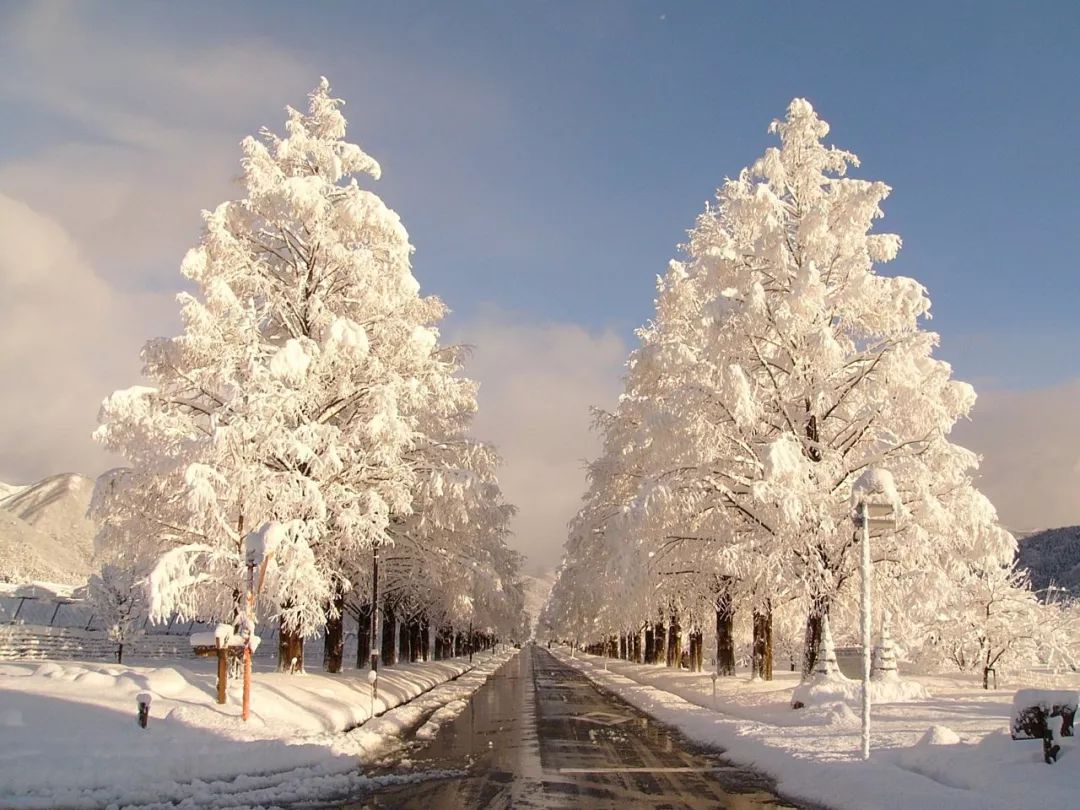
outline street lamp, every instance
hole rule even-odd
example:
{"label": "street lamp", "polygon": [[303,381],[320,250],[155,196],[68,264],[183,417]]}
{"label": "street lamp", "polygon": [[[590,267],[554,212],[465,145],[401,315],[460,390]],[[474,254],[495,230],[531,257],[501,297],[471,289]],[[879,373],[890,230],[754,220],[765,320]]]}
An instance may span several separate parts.
{"label": "street lamp", "polygon": [[370,638],[370,651],[368,680],[371,685],[371,717],[374,717],[378,688],[378,667],[380,650],[379,637],[380,622],[379,617],[378,587],[379,579],[379,554],[380,544],[377,540],[373,545],[372,592]]}
{"label": "street lamp", "polygon": [[870,692],[871,652],[871,595],[870,590],[871,572],[870,540],[872,531],[879,536],[882,531],[895,528],[894,507],[899,501],[891,474],[882,469],[868,468],[855,482],[852,497],[855,507],[852,517],[856,527],[861,530],[861,626],[863,667],[862,682],[862,716],[861,755],[864,760],[869,758],[870,744]]}

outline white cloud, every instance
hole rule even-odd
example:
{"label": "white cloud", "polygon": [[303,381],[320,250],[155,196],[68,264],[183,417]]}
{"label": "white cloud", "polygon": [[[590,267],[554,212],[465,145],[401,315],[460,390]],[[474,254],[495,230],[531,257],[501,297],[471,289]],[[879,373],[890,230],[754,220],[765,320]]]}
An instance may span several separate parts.
{"label": "white cloud", "polygon": [[22,7],[0,20],[0,47],[12,54],[12,68],[0,74],[0,96],[32,111],[47,110],[46,121],[63,121],[61,128],[43,133],[41,145],[0,163],[0,189],[61,221],[102,275],[140,289],[171,286],[183,251],[198,238],[201,211],[236,195],[240,139],[264,124],[280,125],[286,100],[299,104],[318,79],[318,72],[285,50],[254,38],[189,47],[167,42],[125,16],[99,27],[91,17],[95,10],[80,4],[42,3]]}
{"label": "white cloud", "polygon": [[281,123],[285,101],[300,103],[319,75],[283,49],[249,38],[217,45],[164,41],[124,14],[101,27],[91,18],[97,11],[83,4],[39,3],[0,9],[0,49],[12,58],[0,77],[0,100],[27,108],[29,119],[54,126],[0,163],[0,374],[0,480],[27,481],[66,469],[94,475],[113,462],[90,439],[101,399],[113,390],[137,382],[140,369],[139,350],[149,336],[175,334],[179,326],[173,292],[184,283],[177,270],[185,250],[198,240],[201,209],[237,195],[233,182],[239,171],[239,140],[263,122]]}
{"label": "white cloud", "polygon": [[572,323],[523,323],[504,313],[489,311],[449,332],[448,340],[474,345],[474,354],[465,371],[480,382],[479,409],[474,431],[476,437],[494,443],[505,460],[499,478],[507,498],[520,509],[513,526],[515,537],[510,545],[528,554],[528,570],[547,570],[557,564],[567,533],[567,523],[577,511],[586,486],[584,464],[598,454],[600,444],[591,429],[591,406],[613,407],[621,388],[621,372],[629,348],[614,331],[591,332]]}
{"label": "white cloud", "polygon": [[145,339],[170,322],[169,311],[176,311],[170,296],[119,293],[94,272],[69,234],[58,224],[22,202],[0,193],[0,311],[0,380],[4,381],[0,403],[0,481],[28,482],[60,470],[97,473],[110,462],[90,439],[101,399],[112,390],[132,383],[139,376],[139,348]]}
{"label": "white cloud", "polygon": [[981,392],[970,422],[958,425],[954,439],[983,455],[979,488],[993,501],[1004,524],[1013,531],[1080,524],[1080,427],[1076,416],[1080,399],[1080,380],[1074,380],[1052,387],[1023,391],[991,390]]}

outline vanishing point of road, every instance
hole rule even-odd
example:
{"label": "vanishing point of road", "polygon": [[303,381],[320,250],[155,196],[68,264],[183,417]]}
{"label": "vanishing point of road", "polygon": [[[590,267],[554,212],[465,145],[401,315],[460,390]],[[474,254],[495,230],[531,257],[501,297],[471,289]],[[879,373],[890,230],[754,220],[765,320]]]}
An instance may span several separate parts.
{"label": "vanishing point of road", "polygon": [[427,747],[414,751],[412,759],[417,772],[452,772],[458,775],[383,788],[344,805],[351,810],[391,808],[434,810],[565,808],[678,808],[748,810],[759,808],[795,808],[799,806],[779,798],[771,781],[760,773],[724,760],[721,752],[695,747],[679,734],[602,689],[543,649],[531,644],[505,664],[473,696],[466,711],[444,727]]}

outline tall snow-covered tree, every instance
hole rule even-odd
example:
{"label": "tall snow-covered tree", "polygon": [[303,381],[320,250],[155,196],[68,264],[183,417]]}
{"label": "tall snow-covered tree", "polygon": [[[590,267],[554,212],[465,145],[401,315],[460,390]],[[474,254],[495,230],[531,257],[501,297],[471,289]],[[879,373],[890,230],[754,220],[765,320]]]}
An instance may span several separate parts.
{"label": "tall snow-covered tree", "polygon": [[[698,592],[710,582],[722,586],[718,605],[734,597],[754,612],[755,653],[768,658],[774,607],[798,605],[806,612],[803,672],[812,671],[823,619],[835,607],[848,611],[858,556],[849,500],[853,481],[869,466],[890,470],[902,498],[898,531],[875,541],[876,585],[906,630],[935,620],[934,610],[948,599],[954,562],[983,557],[1009,561],[1015,541],[998,527],[994,508],[970,485],[978,457],[948,440],[953,424],[968,413],[975,399],[971,386],[952,380],[949,364],[932,357],[939,338],[924,328],[931,304],[924,288],[913,279],[878,272],[900,249],[900,237],[871,230],[890,189],[885,184],[846,176],[857,157],[823,143],[829,129],[806,101],[797,98],[773,128],[781,143],[723,186],[692,229],[683,255],[660,280],[654,321],[639,331],[642,345],[630,358],[626,392],[614,417],[622,435],[612,448],[619,465],[633,459],[634,493],[613,496],[620,514],[604,526],[606,543],[636,546],[654,574],[691,567]],[[565,605],[552,607],[547,615],[566,615]],[[598,493],[589,499],[600,503],[612,493]],[[903,595],[920,594],[918,605]]]}
{"label": "tall snow-covered tree", "polygon": [[773,123],[781,143],[720,189],[717,206],[708,208],[691,231],[686,260],[674,264],[668,275],[667,293],[693,302],[677,310],[698,314],[683,350],[694,361],[681,364],[667,413],[690,434],[707,440],[688,443],[694,458],[657,472],[657,481],[672,478],[712,494],[702,509],[724,512],[740,541],[763,550],[777,581],[787,583],[808,606],[804,671],[811,670],[822,620],[855,569],[857,535],[852,530],[848,500],[853,480],[868,466],[883,466],[893,473],[905,502],[899,532],[880,543],[878,553],[894,562],[890,575],[940,569],[943,558],[960,550],[951,545],[959,519],[993,525],[996,516],[986,499],[968,504],[982,508],[977,514],[950,509],[949,494],[969,483],[977,457],[947,440],[953,424],[969,412],[975,397],[970,386],[952,380],[948,364],[931,356],[939,338],[922,327],[931,305],[925,289],[910,277],[880,275],[875,267],[896,257],[900,237],[870,232],[890,189],[883,183],[846,177],[848,167],[859,164],[854,155],[822,143],[829,130],[807,101],[796,99],[784,120]]}
{"label": "tall snow-covered tree", "polygon": [[413,511],[418,473],[409,460],[421,420],[471,410],[474,385],[456,375],[457,362],[438,350],[436,324],[445,312],[440,300],[421,296],[410,266],[412,248],[398,216],[356,180],[356,174],[379,178],[380,166],[359,147],[345,140],[346,121],[325,79],[311,95],[307,115],[289,108],[285,138],[269,133],[242,141],[244,196],[205,213],[204,238],[184,259],[181,273],[197,287],[197,295],[179,295],[184,330],[178,337],[150,340],[143,349],[144,373],[152,385],[116,392],[103,403],[97,439],[129,460],[137,518],[157,559],[151,613],[160,617],[173,612],[232,620],[245,587],[244,536],[269,520],[281,521],[289,530],[268,571],[262,605],[279,620],[285,661],[295,654],[300,637],[321,627],[335,594],[351,587],[344,562],[380,543],[391,542],[390,525]]}

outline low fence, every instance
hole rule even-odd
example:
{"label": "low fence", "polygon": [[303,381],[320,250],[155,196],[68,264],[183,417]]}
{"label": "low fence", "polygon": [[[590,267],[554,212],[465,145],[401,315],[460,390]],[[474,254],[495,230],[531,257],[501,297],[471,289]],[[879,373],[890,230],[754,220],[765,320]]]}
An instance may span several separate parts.
{"label": "low fence", "polygon": [[[0,660],[71,660],[116,661],[117,644],[109,638],[107,628],[86,600],[73,596],[60,595],[42,587],[26,586],[0,593]],[[137,633],[124,645],[124,659],[195,659],[188,639],[193,633],[213,631],[215,624],[195,621],[181,621],[174,617],[167,622],[155,624],[145,620]],[[264,626],[259,628],[262,642],[255,654],[256,659],[268,661],[277,658],[277,627]],[[357,639],[354,622],[347,616],[346,623],[344,662],[355,662]],[[321,636],[305,640],[305,659],[312,662],[321,660],[323,643]]]}
{"label": "low fence", "polygon": [[[22,624],[0,625],[0,660],[72,660],[116,660],[117,644],[109,638],[106,632],[75,628]],[[140,635],[125,646],[125,656],[147,658],[170,658],[193,657],[187,640],[176,636],[170,637]]]}
{"label": "low fence", "polygon": [[[116,661],[118,644],[103,630],[91,630],[19,623],[0,625],[0,660],[65,660]],[[124,645],[124,660],[145,659],[195,659],[187,634],[139,633]],[[255,659],[269,661],[277,658],[277,632],[264,635],[255,655]],[[321,660],[323,641],[319,637],[305,640],[305,659],[311,663]],[[356,647],[356,634],[346,637],[345,662],[355,661]]]}
{"label": "low fence", "polygon": [[[16,585],[0,583],[0,660],[61,660],[116,661],[117,644],[109,638],[108,627],[83,596],[84,589],[76,590],[42,584]],[[189,640],[194,633],[212,633],[217,623],[181,620],[174,616],[167,622],[153,623],[146,619],[124,645],[124,661],[142,659],[195,659]],[[261,642],[255,654],[256,660],[264,662],[276,661],[278,653],[277,621],[259,625]],[[343,662],[346,669],[356,664],[359,627],[354,615],[346,614],[344,618]],[[304,658],[307,666],[317,665],[323,658],[323,637],[319,634],[304,641]],[[364,667],[369,654],[364,650]]]}

